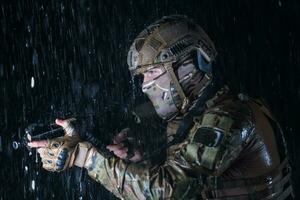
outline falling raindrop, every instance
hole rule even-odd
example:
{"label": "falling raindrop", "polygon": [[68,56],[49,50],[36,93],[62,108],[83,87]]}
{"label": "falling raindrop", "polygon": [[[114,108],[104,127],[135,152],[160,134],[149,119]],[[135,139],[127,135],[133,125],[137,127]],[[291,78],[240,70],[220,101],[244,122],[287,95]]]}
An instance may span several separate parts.
{"label": "falling raindrop", "polygon": [[35,162],[38,163],[39,161],[39,160],[38,157],[39,159],[38,153],[36,150],[35,157]]}
{"label": "falling raindrop", "polygon": [[34,77],[31,77],[31,88],[34,88],[35,84],[35,80]]}
{"label": "falling raindrop", "polygon": [[33,65],[37,65],[38,63],[38,55],[35,49],[32,56],[32,63]]}
{"label": "falling raindrop", "polygon": [[36,185],[35,184],[35,180],[32,180],[31,183],[31,188],[34,192]]}

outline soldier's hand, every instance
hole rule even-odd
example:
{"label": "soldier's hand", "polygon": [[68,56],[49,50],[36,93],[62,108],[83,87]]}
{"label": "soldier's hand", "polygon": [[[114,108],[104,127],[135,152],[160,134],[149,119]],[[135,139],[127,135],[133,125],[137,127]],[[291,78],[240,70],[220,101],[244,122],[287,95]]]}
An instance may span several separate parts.
{"label": "soldier's hand", "polygon": [[51,171],[61,171],[73,166],[75,157],[75,150],[77,145],[80,141],[79,135],[72,124],[73,119],[69,119],[65,120],[56,119],[55,123],[60,126],[62,126],[65,132],[64,136],[49,140],[33,141],[27,144],[33,148],[38,148],[37,150],[42,160],[43,166],[46,170]]}
{"label": "soldier's hand", "polygon": [[106,148],[113,152],[118,158],[129,160],[133,162],[137,162],[141,160],[142,159],[143,151],[140,149],[133,149],[132,145],[130,145],[130,139],[128,136],[128,130],[130,129],[124,129],[118,134],[117,134],[113,140],[113,144],[106,146]]}

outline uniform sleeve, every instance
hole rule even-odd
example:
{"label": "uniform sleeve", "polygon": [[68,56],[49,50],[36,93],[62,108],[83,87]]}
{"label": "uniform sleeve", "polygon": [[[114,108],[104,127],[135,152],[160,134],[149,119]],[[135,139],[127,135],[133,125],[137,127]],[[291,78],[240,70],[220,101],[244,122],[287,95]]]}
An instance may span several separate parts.
{"label": "uniform sleeve", "polygon": [[[128,165],[123,161],[115,157],[106,158],[98,151],[93,152],[87,168],[89,176],[99,182],[116,196],[120,198],[133,200],[156,199],[193,199],[196,197],[201,200],[200,193],[204,186],[205,182],[205,176],[218,176],[224,172],[238,157],[247,143],[249,142],[252,132],[252,126],[249,111],[241,107],[236,112],[229,109],[216,108],[207,112],[202,116],[199,119],[195,118],[195,124],[189,133],[187,139],[183,142],[168,149],[168,153],[167,160],[162,164],[158,166],[152,166],[149,164],[133,164]],[[235,109],[238,106],[234,105]]]}
{"label": "uniform sleeve", "polygon": [[167,160],[163,165],[152,167],[146,164],[132,164],[128,165],[123,161],[115,157],[112,157],[108,159],[101,155],[98,151],[94,151],[92,155],[87,168],[89,176],[101,184],[116,196],[123,199],[137,200],[152,199],[191,199],[190,194],[195,195],[195,190],[193,190],[195,186],[200,187],[196,182],[200,180],[193,178],[186,173],[184,169],[173,160]]}
{"label": "uniform sleeve", "polygon": [[229,107],[217,107],[207,112],[199,119],[195,118],[195,125],[191,131],[189,141],[185,148],[181,149],[181,154],[182,158],[200,171],[205,174],[213,176],[218,176],[231,166],[234,161],[237,160],[241,153],[249,143],[254,133],[254,127],[252,123],[251,114],[250,110],[244,105],[235,104],[232,109]]}

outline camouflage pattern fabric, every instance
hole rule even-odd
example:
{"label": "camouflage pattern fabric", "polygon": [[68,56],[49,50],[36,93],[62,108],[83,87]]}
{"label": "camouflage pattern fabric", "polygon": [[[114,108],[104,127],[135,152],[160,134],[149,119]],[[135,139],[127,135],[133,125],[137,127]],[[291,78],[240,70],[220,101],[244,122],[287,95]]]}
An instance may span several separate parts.
{"label": "camouflage pattern fabric", "polygon": [[[213,98],[214,103],[209,102],[208,107],[202,115],[194,117],[194,124],[187,137],[183,142],[172,146],[167,150],[167,159],[163,164],[155,166],[148,164],[129,164],[122,160],[115,157],[107,158],[98,151],[93,153],[91,164],[88,169],[88,174],[94,179],[119,198],[124,199],[136,200],[153,199],[202,199],[206,196],[202,193],[214,184],[208,184],[208,180],[214,180],[219,177],[232,177],[235,170],[232,164],[245,155],[244,151],[257,141],[256,127],[252,109],[248,102],[244,102],[235,96],[231,96],[223,94]],[[168,124],[167,134],[172,135],[178,126],[178,121],[174,120]],[[236,173],[235,178],[244,178],[242,173]],[[261,175],[259,171],[257,175]]]}

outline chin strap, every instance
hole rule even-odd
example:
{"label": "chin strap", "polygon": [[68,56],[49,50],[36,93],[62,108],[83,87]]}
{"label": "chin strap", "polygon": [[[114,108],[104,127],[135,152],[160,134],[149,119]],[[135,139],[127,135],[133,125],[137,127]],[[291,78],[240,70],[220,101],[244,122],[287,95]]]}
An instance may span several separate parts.
{"label": "chin strap", "polygon": [[193,104],[189,110],[184,116],[174,137],[174,139],[170,142],[170,146],[180,142],[185,139],[185,138],[193,124],[193,120],[195,116],[199,116],[203,113],[207,106],[206,102],[213,97],[216,93],[218,89],[218,87],[214,82],[212,79],[200,92],[198,98],[194,104]]}
{"label": "chin strap", "polygon": [[189,103],[189,101],[184,92],[176,76],[172,67],[172,62],[169,62],[165,64],[164,67],[171,77],[171,78],[178,93],[182,101],[181,112],[185,111],[186,108]]}

